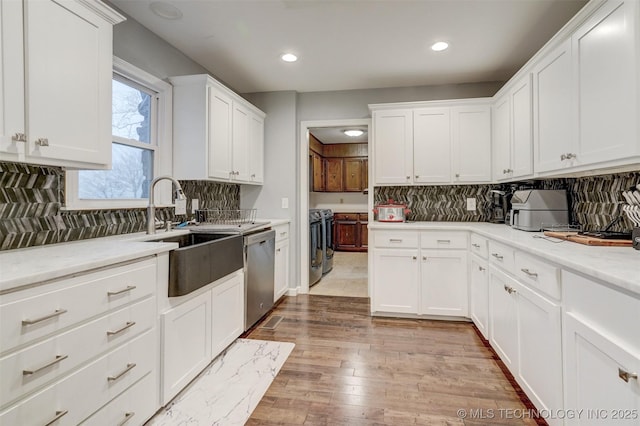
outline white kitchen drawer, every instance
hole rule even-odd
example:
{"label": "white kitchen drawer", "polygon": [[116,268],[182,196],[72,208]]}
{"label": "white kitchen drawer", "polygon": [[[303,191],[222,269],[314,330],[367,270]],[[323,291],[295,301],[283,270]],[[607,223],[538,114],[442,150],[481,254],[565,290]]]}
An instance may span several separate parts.
{"label": "white kitchen drawer", "polygon": [[489,243],[489,259],[491,264],[499,267],[505,271],[513,274],[515,268],[514,249],[505,245],[498,243],[494,241],[490,240]]}
{"label": "white kitchen drawer", "polygon": [[470,237],[470,248],[471,252],[485,259],[488,257],[488,241],[487,239],[476,234],[472,233]]}
{"label": "white kitchen drawer", "polygon": [[420,233],[421,248],[426,249],[468,249],[468,235],[466,232],[446,231],[429,231]]}
{"label": "white kitchen drawer", "polygon": [[289,237],[289,224],[287,224],[289,223],[283,224],[272,227],[275,232],[275,241],[277,242],[288,239]]}
{"label": "white kitchen drawer", "polygon": [[88,426],[121,425],[131,426],[144,424],[156,411],[157,399],[157,383],[155,374],[149,373],[144,377],[105,406],[81,424]]}
{"label": "white kitchen drawer", "polygon": [[[61,376],[113,348],[126,342],[136,335],[155,326],[155,297],[151,297],[129,306],[33,345],[0,359],[0,407],[12,402],[23,395],[51,382]],[[31,375],[25,373],[32,370]]]}
{"label": "white kitchen drawer", "polygon": [[374,247],[389,248],[419,248],[419,233],[415,231],[395,231],[377,230],[373,232],[374,242]]}
{"label": "white kitchen drawer", "polygon": [[[109,353],[90,364],[26,399],[0,412],[0,425],[40,426],[46,424],[53,424],[57,426],[76,425],[110,401],[148,373],[154,374],[156,352],[150,349],[156,347],[157,341],[155,328]],[[50,423],[58,413],[65,413],[56,423]]]}
{"label": "white kitchen drawer", "polygon": [[519,281],[526,285],[533,290],[541,292],[557,300],[561,300],[560,269],[535,257],[531,256],[520,251],[515,251],[515,274]]}
{"label": "white kitchen drawer", "polygon": [[107,269],[71,278],[59,280],[50,284],[0,296],[0,353],[4,353],[18,346],[24,345],[36,339],[45,337],[108,311],[155,293],[156,281],[156,259],[147,259],[142,261],[122,266]]}

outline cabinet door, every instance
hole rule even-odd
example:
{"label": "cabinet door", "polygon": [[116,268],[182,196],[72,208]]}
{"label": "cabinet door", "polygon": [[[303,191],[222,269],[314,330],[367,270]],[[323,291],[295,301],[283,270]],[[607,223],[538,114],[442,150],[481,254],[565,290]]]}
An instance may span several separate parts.
{"label": "cabinet door", "polygon": [[606,3],[583,25],[572,35],[572,50],[574,70],[573,81],[577,90],[577,101],[576,110],[578,114],[577,160],[580,165],[591,164],[609,160],[619,159],[640,154],[640,142],[637,137],[638,99],[638,54],[639,44],[637,32],[639,2],[615,0]]}
{"label": "cabinet door", "polygon": [[414,136],[413,141],[413,168],[414,174],[413,183],[428,183],[451,182],[451,128],[449,108],[424,108],[413,111]]}
{"label": "cabinet door", "polygon": [[493,149],[493,175],[496,180],[509,180],[511,177],[511,96],[508,94],[498,99],[493,106],[492,151]]}
{"label": "cabinet door", "polygon": [[17,1],[1,0],[0,5],[0,160],[16,161],[23,155],[25,143],[15,140],[14,135],[25,132],[24,113],[24,71],[23,40],[21,36],[23,28],[22,2]]}
{"label": "cabinet door", "polygon": [[[637,354],[620,345],[608,335],[572,313],[566,313],[563,317],[564,371],[565,389],[565,409],[585,409],[585,415],[580,418],[567,420],[567,424],[594,425],[610,424],[615,425],[637,424],[640,410],[640,384],[637,378],[625,377],[625,373],[640,373],[640,359]],[[617,418],[612,418],[615,413]]]}
{"label": "cabinet door", "polygon": [[[561,306],[541,296],[522,285],[517,285],[517,307],[518,315],[517,319],[519,346],[518,355],[518,368],[516,378],[533,403],[537,408],[556,412],[563,408],[563,399],[561,325]],[[563,424],[561,420],[555,419],[547,419],[550,425]]]}
{"label": "cabinet door", "polygon": [[363,190],[368,189],[368,184],[369,180],[368,175],[368,159],[363,159],[362,162],[362,182],[363,182],[362,186]]}
{"label": "cabinet door", "polygon": [[314,152],[312,152],[312,171],[313,169],[312,178],[312,191],[320,192],[325,190],[324,180],[324,162],[321,156]]}
{"label": "cabinet door", "polygon": [[251,114],[250,119],[250,148],[248,153],[249,157],[249,180],[253,183],[264,183],[264,119],[254,114]]}
{"label": "cabinet door", "polygon": [[232,147],[231,151],[232,165],[232,180],[246,182],[250,180],[249,167],[249,154],[248,150],[250,146],[251,122],[251,114],[249,110],[239,103],[233,102],[232,130]]}
{"label": "cabinet door", "polygon": [[227,180],[231,179],[232,168],[231,157],[233,102],[231,97],[217,88],[208,87],[209,97],[209,144],[208,157],[209,177],[218,179]]}
{"label": "cabinet door", "polygon": [[368,222],[358,222],[359,230],[359,246],[364,249],[365,252],[368,247]]}
{"label": "cabinet door", "polygon": [[278,300],[283,295],[286,293],[289,287],[289,240],[287,239],[276,243],[275,250],[274,279],[274,302]]}
{"label": "cabinet door", "polygon": [[531,175],[533,172],[533,149],[532,124],[531,75],[527,73],[513,88],[510,94],[511,102],[511,121],[512,125],[511,142],[511,173],[512,177],[519,177]]}
{"label": "cabinet door", "polygon": [[325,190],[328,192],[340,192],[344,190],[343,179],[343,158],[326,158],[325,161],[325,167],[326,183]]}
{"label": "cabinet door", "polygon": [[431,315],[458,316],[458,317],[467,316],[468,309],[467,278],[467,251],[453,250],[421,250],[421,282],[420,286],[421,298],[420,313]]}
{"label": "cabinet door", "polygon": [[363,190],[363,186],[362,177],[363,174],[362,169],[362,160],[357,158],[346,158],[343,160],[344,174],[344,191],[359,192]]}
{"label": "cabinet door", "polygon": [[487,104],[479,106],[457,107],[451,109],[452,117],[452,125],[453,183],[464,182],[491,182],[491,125],[490,108]]}
{"label": "cabinet door", "polygon": [[516,299],[515,289],[515,285],[512,279],[491,267],[489,277],[489,341],[498,354],[500,358],[511,371],[516,371],[518,347]]}
{"label": "cabinet door", "polygon": [[231,277],[211,290],[212,310],[212,350],[211,357],[213,358],[220,353],[239,336],[244,332],[245,309],[244,286],[244,275],[239,273],[234,273]]}
{"label": "cabinet door", "polygon": [[24,39],[26,92],[25,97],[26,115],[28,119],[26,132],[29,161],[41,164],[69,164],[101,168],[109,167],[111,163],[111,102],[112,52],[112,25],[80,2],[46,0],[23,2],[25,16]]}
{"label": "cabinet door", "polygon": [[489,275],[486,261],[477,259],[475,256],[472,256],[470,264],[471,270],[470,275],[471,279],[470,286],[470,315],[472,320],[483,336],[487,339],[489,338],[488,320],[489,298]]}
{"label": "cabinet door", "polygon": [[172,309],[161,315],[162,339],[162,351],[161,355],[162,369],[162,405],[166,404],[200,372],[212,359],[212,337],[211,329],[212,323],[211,292],[207,291]]}
{"label": "cabinet door", "polygon": [[535,66],[533,73],[534,135],[534,171],[539,172],[557,170],[570,164],[562,156],[573,151],[573,116],[571,112],[573,108],[571,91],[572,85],[571,50],[570,39],[548,54]]}
{"label": "cabinet door", "polygon": [[406,108],[405,110],[385,110],[373,112],[373,148],[375,152],[374,177],[374,184],[411,184],[413,172],[413,134],[412,111]]}
{"label": "cabinet door", "polygon": [[358,225],[357,221],[335,221],[335,236],[336,250],[354,249],[358,247],[358,236],[359,232]]}
{"label": "cabinet door", "polygon": [[417,315],[418,311],[419,289],[418,291],[419,273],[418,250],[390,249],[375,249],[373,263],[373,289],[372,312],[409,313]]}

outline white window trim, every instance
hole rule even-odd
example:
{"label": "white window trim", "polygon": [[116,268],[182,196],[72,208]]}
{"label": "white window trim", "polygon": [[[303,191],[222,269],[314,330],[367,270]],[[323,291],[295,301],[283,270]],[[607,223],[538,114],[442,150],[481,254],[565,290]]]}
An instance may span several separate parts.
{"label": "white window trim", "polygon": [[[157,128],[157,143],[156,154],[154,158],[154,177],[172,174],[173,131],[172,112],[172,86],[154,75],[150,74],[123,60],[113,56],[113,71],[143,86],[150,88],[158,94],[159,100],[157,111],[157,119],[159,124]],[[132,200],[128,199],[121,199],[87,200],[78,198],[78,170],[67,170],[65,178],[65,205],[61,210],[94,210],[128,208],[144,208],[149,204],[147,199]],[[156,187],[155,192],[156,206],[172,206],[172,196],[171,183],[167,181],[160,181]]]}

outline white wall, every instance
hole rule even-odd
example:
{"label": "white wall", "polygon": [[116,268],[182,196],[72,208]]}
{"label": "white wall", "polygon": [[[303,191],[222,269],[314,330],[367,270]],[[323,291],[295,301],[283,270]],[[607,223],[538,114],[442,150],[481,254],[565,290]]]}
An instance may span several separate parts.
{"label": "white wall", "polygon": [[342,212],[347,213],[351,212],[358,213],[367,213],[368,195],[361,193],[335,193],[311,192],[309,195],[309,208],[318,209],[330,209],[336,212]]}

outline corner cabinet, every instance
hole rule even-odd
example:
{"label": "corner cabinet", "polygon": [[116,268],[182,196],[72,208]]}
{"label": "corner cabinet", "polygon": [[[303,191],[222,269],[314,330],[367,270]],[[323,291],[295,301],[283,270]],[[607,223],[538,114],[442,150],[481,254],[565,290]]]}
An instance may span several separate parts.
{"label": "corner cabinet", "polygon": [[89,169],[104,169],[111,167],[111,91],[112,69],[112,26],[125,19],[99,1],[54,1],[50,0],[34,1],[0,0],[0,134],[0,160],[27,162],[37,164]]}
{"label": "corner cabinet", "polygon": [[170,80],[174,87],[173,95],[174,107],[174,175],[179,179],[201,180],[205,179],[230,183],[255,184],[263,184],[264,156],[264,113],[208,75],[198,75],[171,77]]}
{"label": "corner cabinet", "polygon": [[374,185],[416,185],[478,183],[491,181],[491,112],[488,99],[467,99],[469,100],[425,102],[404,104],[386,104],[370,105],[373,119],[373,167]]}

